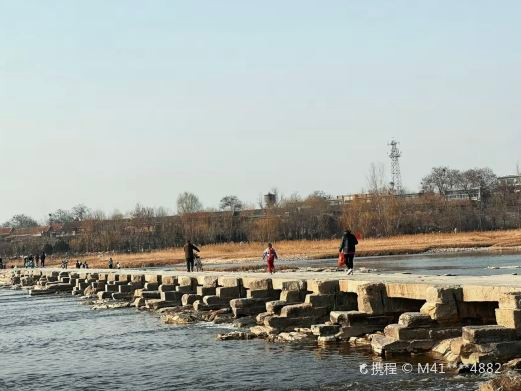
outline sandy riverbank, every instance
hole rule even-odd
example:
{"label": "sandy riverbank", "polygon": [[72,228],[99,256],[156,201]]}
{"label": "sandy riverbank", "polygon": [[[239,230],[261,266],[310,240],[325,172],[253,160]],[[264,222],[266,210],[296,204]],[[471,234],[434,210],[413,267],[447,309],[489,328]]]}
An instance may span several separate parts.
{"label": "sandy riverbank", "polygon": [[[357,251],[358,256],[375,256],[409,254],[438,253],[491,252],[521,252],[521,229],[516,230],[455,233],[440,233],[396,236],[394,237],[361,239]],[[70,257],[71,261],[87,261],[90,267],[105,267],[109,257],[113,257],[114,263],[118,262],[125,268],[132,267],[173,265],[184,262],[183,248],[172,248],[163,250],[139,253],[97,253]],[[234,243],[218,244],[201,246],[201,255],[204,259],[204,264],[228,263],[259,259],[266,245],[265,243],[249,242],[251,243]],[[283,241],[273,243],[282,259],[319,259],[336,257],[339,240],[305,241]],[[47,266],[59,264],[61,257],[55,257],[48,259]]]}

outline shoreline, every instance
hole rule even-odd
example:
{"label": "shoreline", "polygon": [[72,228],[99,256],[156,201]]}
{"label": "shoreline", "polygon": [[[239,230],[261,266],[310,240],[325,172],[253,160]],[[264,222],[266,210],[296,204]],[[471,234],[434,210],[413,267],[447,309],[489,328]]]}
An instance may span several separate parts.
{"label": "shoreline", "polygon": [[[479,254],[514,254],[521,253],[521,229],[515,230],[453,233],[441,233],[406,235],[382,238],[360,239],[357,248],[357,258],[381,258],[401,256],[455,256]],[[122,268],[165,267],[185,263],[182,246],[165,249],[130,253],[114,251],[69,255],[69,267],[73,268],[76,260],[89,263],[89,268],[105,268],[108,260],[112,256],[115,266],[118,261]],[[202,245],[200,254],[204,264],[212,265],[227,264],[237,264],[260,260],[266,244],[258,242],[240,242]],[[339,240],[335,239],[326,240],[302,240],[273,242],[281,260],[292,261],[331,259],[337,258]],[[47,256],[46,267],[59,265],[65,254]],[[20,257],[16,261],[7,259],[8,267],[12,265],[23,266]]]}

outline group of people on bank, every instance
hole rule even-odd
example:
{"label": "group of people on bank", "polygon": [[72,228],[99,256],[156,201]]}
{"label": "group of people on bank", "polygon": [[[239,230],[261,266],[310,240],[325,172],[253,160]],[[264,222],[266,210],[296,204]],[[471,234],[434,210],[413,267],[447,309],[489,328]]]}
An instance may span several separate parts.
{"label": "group of people on bank", "polygon": [[[347,274],[353,274],[354,267],[353,262],[358,242],[357,237],[349,230],[345,230],[339,248],[339,261],[338,265],[346,267]],[[197,253],[200,252],[199,248],[192,243],[191,240],[187,240],[183,248],[188,272],[198,271],[202,271],[203,267],[201,259]],[[262,258],[267,264],[267,272],[271,274],[275,272],[275,260],[278,260],[278,254],[271,242],[267,247],[262,254]],[[46,254],[43,252],[35,256],[31,255],[24,257],[24,268],[45,267]],[[120,270],[121,266],[118,261],[115,266],[113,259],[109,258],[106,266],[110,269],[116,268]],[[89,267],[86,261],[81,262],[77,259],[75,265],[77,269],[83,268],[88,269]],[[68,258],[64,258],[61,263],[62,268],[68,268]],[[5,264],[0,257],[0,269],[5,268]]]}
{"label": "group of people on bank", "polygon": [[[110,257],[108,261],[108,264],[107,265],[109,269],[113,269],[114,267],[114,263],[112,257]],[[120,263],[118,261],[115,266],[116,266],[117,269],[120,269],[121,267]]]}
{"label": "group of people on bank", "polygon": [[[358,242],[357,237],[348,229],[346,229],[343,234],[339,249],[339,266],[345,266],[348,276],[354,273],[354,265],[353,263]],[[185,258],[188,272],[193,272],[195,263],[197,271],[202,271],[202,267],[201,260],[197,253],[197,252],[201,251],[188,239],[184,246]],[[275,272],[275,262],[278,258],[277,252],[271,243],[268,243],[268,247],[263,251],[262,259],[267,262],[267,272],[271,274]]]}
{"label": "group of people on bank", "polygon": [[45,262],[46,256],[45,252],[40,253],[42,254],[36,254],[35,256],[32,254],[29,255],[24,257],[24,267],[26,268],[45,267]]}

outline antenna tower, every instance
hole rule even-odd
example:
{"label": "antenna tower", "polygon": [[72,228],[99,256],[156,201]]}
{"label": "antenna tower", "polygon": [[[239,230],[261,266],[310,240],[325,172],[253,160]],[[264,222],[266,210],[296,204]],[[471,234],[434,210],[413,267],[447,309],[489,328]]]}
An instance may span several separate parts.
{"label": "antenna tower", "polygon": [[401,153],[397,146],[399,144],[394,139],[387,145],[391,145],[391,152],[388,154],[391,159],[391,164],[392,180],[390,184],[391,186],[391,190],[396,194],[401,193],[402,189],[401,176],[399,162],[399,158],[401,157]]}

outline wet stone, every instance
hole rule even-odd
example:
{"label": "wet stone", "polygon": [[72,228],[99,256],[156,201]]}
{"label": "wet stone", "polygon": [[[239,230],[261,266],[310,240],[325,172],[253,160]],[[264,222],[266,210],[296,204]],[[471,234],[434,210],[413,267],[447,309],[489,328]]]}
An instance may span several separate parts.
{"label": "wet stone", "polygon": [[427,328],[410,328],[406,326],[399,324],[391,324],[386,326],[384,330],[384,336],[392,338],[396,340],[407,340],[428,339],[430,330]]}
{"label": "wet stone", "polygon": [[176,292],[183,293],[193,293],[194,291],[193,287],[190,285],[185,285],[181,286],[176,286]]}
{"label": "wet stone", "polygon": [[195,301],[203,299],[202,298],[202,297],[196,294],[184,294],[181,299],[181,303],[183,306],[188,305],[192,305]]}
{"label": "wet stone", "polygon": [[478,344],[482,343],[495,342],[507,341],[516,339],[516,330],[514,329],[506,328],[502,326],[490,325],[486,325],[484,326],[466,326],[462,328],[462,335],[463,339],[472,343],[476,343]]}
{"label": "wet stone", "polygon": [[257,337],[256,335],[250,332],[241,332],[235,331],[237,332],[231,332],[224,334],[219,334],[217,335],[217,339],[222,340],[246,340],[253,339]]}
{"label": "wet stone", "polygon": [[[181,305],[181,301],[184,294],[176,291],[167,291],[165,292],[157,292],[158,298],[159,298],[166,301],[174,302]],[[145,294],[142,296],[146,298]]]}
{"label": "wet stone", "polygon": [[176,285],[170,284],[162,284],[158,286],[158,291],[160,292],[175,291]]}
{"label": "wet stone", "polygon": [[211,295],[207,296],[204,296],[202,299],[203,303],[207,305],[219,305],[224,307],[225,306],[229,306],[229,304],[230,300],[225,298],[220,297],[215,295]]}
{"label": "wet stone", "polygon": [[288,302],[280,300],[276,300],[274,301],[270,301],[266,302],[266,309],[268,313],[275,314],[280,314],[281,309],[285,306],[289,304]]}
{"label": "wet stone", "polygon": [[160,299],[161,297],[161,293],[157,291],[151,291],[143,290],[141,293],[141,297],[145,298],[146,299]]}
{"label": "wet stone", "polygon": [[314,335],[321,336],[332,336],[337,334],[340,330],[341,325],[331,325],[321,324],[317,324],[315,325],[311,325],[311,330]]}
{"label": "wet stone", "polygon": [[398,324],[403,325],[407,327],[413,328],[418,327],[431,327],[433,324],[433,320],[429,315],[423,314],[419,312],[406,312],[399,316]]}
{"label": "wet stone", "polygon": [[161,315],[161,321],[166,324],[183,325],[187,324],[194,323],[201,319],[188,312],[166,312]]}
{"label": "wet stone", "polygon": [[337,323],[343,325],[349,326],[357,324],[367,324],[367,320],[368,314],[358,311],[330,311],[330,321],[333,323]]}
{"label": "wet stone", "polygon": [[157,291],[159,287],[159,285],[158,283],[154,283],[146,282],[144,285],[144,290],[151,291]]}
{"label": "wet stone", "polygon": [[257,315],[255,319],[256,319],[257,324],[262,325],[263,325],[266,318],[273,316],[273,314],[268,312],[262,312]]}
{"label": "wet stone", "polygon": [[251,316],[247,317],[243,317],[233,320],[233,323],[234,327],[242,328],[246,327],[255,326],[257,323],[255,318]]}
{"label": "wet stone", "polygon": [[197,294],[203,297],[205,296],[216,295],[216,287],[202,286],[197,286],[196,291]]}

